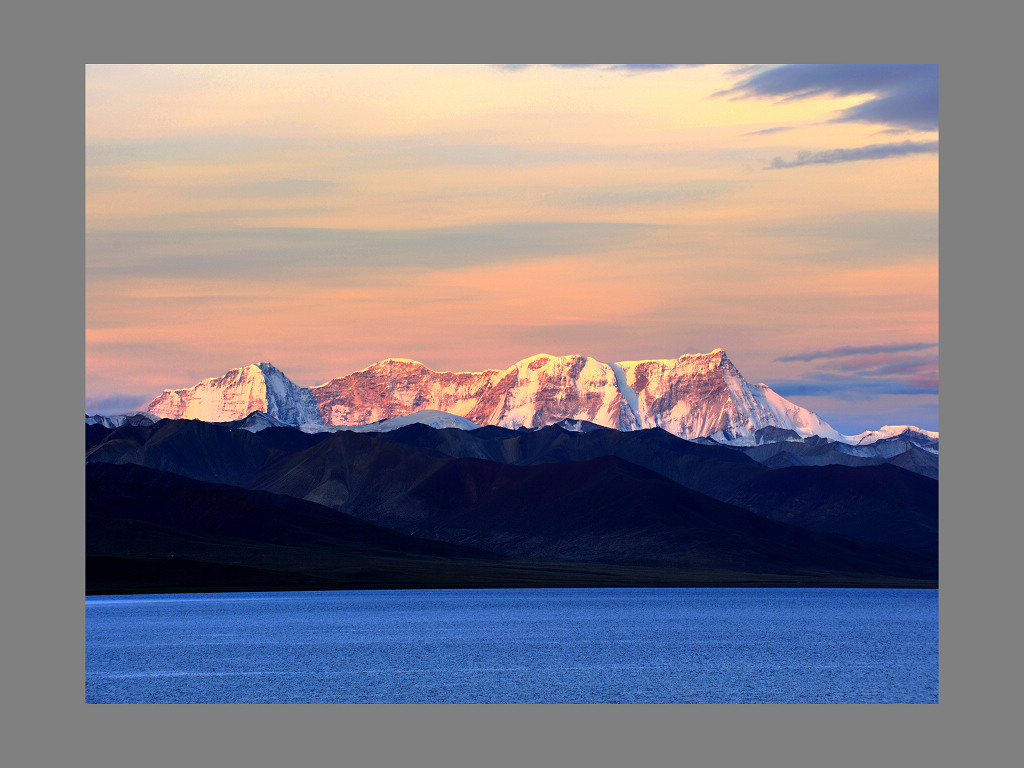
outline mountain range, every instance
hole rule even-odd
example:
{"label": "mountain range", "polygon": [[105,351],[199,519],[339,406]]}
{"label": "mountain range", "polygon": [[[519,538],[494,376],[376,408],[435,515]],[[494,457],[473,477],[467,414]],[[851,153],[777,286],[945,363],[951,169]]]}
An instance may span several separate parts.
{"label": "mountain range", "polygon": [[852,445],[865,445],[900,436],[927,450],[937,448],[938,434],[913,427],[887,427],[845,437],[811,411],[783,398],[764,384],[748,384],[722,348],[709,353],[684,355],[676,359],[606,363],[580,355],[555,356],[544,354],[530,356],[505,369],[476,372],[436,372],[411,359],[386,359],[357,372],[311,387],[298,386],[269,361],[237,368],[184,389],[166,390],[151,401],[146,411],[157,418],[196,419],[213,422],[235,421],[259,410],[281,423],[314,431],[319,428],[360,427],[425,411],[438,411],[466,421],[447,426],[541,427],[565,420],[579,420],[624,431],[660,428],[678,437],[746,445],[763,443],[774,428],[780,439],[798,441],[815,436]]}
{"label": "mountain range", "polygon": [[796,466],[770,470],[737,449],[682,440],[659,429],[625,432],[599,427],[568,430],[561,424],[527,431],[488,426],[472,430],[412,424],[391,431],[309,433],[287,426],[248,431],[235,424],[163,419],[150,425],[86,426],[87,587],[95,591],[168,591],[193,589],[442,586],[690,585],[759,584],[934,585],[937,575],[938,485],[936,480],[892,466]]}
{"label": "mountain range", "polygon": [[155,398],[146,412],[86,417],[86,588],[92,593],[289,589],[505,586],[707,586],[752,585],[936,586],[938,571],[938,433],[910,427],[887,427],[848,437],[764,385],[748,385],[722,350],[671,360],[607,364],[581,356],[534,355],[503,371],[443,374],[410,360],[386,360],[316,387],[299,387],[269,362],[246,366]]}

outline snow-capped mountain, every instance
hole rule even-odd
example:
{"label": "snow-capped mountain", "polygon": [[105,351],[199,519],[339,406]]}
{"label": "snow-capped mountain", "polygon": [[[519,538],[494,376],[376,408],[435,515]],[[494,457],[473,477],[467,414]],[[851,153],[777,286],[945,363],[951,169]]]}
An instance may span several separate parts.
{"label": "snow-capped mountain", "polygon": [[770,426],[793,430],[801,437],[820,435],[837,441],[842,436],[813,413],[779,396],[764,384],[749,385],[720,348],[710,353],[687,355],[671,360],[644,360],[610,364],[580,355],[556,356],[545,354],[531,356],[505,369],[471,373],[434,372],[416,361],[395,359],[381,361],[365,369],[311,389],[326,424],[363,424],[426,408],[450,412],[482,425],[492,424],[509,428],[545,426],[565,419],[580,420],[625,431],[658,427],[684,438],[708,436],[725,442],[749,438],[759,429]]}
{"label": "snow-capped mountain", "polygon": [[755,432],[766,427],[792,430],[802,437],[816,435],[839,441],[842,435],[812,412],[785,399],[763,384],[749,385],[722,349],[715,349],[711,353],[682,356],[675,360],[648,360],[616,364],[625,372],[625,391],[637,393],[636,409],[642,427],[656,426],[683,437],[707,437],[724,442],[753,441]]}
{"label": "snow-capped mountain", "polygon": [[177,419],[194,419],[213,422],[234,421],[245,417],[255,411],[265,413],[283,423],[294,425],[321,421],[318,405],[307,388],[296,385],[276,367],[266,361],[230,370],[221,377],[207,378],[189,389],[166,390],[149,404],[147,410],[158,417]]}
{"label": "snow-capped mountain", "polygon": [[[854,444],[866,444],[898,436],[937,444],[937,434],[910,427],[888,427],[851,437],[843,436],[814,413],[783,398],[764,384],[748,384],[722,348],[709,353],[683,355],[676,359],[605,363],[586,356],[538,354],[524,359],[503,370],[492,369],[480,372],[437,372],[414,360],[393,358],[380,361],[364,369],[310,388],[298,386],[274,366],[266,362],[230,370],[224,376],[207,379],[188,389],[166,390],[151,402],[148,411],[156,417],[222,422],[243,419],[254,411],[264,412],[279,422],[317,431],[347,427],[366,429],[397,428],[410,419],[435,426],[497,425],[508,428],[536,428],[568,420],[628,431],[658,427],[685,439],[703,438],[736,445],[755,445],[773,430],[797,440],[814,436]],[[449,415],[449,424],[437,413]]]}
{"label": "snow-capped mountain", "polygon": [[511,428],[544,426],[565,418],[581,419],[625,430],[638,428],[635,415],[625,404],[613,369],[607,364],[579,355],[564,356],[536,355],[520,361],[506,369],[456,373],[432,371],[419,362],[403,359],[384,360],[355,373],[332,380],[311,390],[320,407],[323,420],[329,424],[363,424],[427,409],[443,411],[466,418],[479,425],[496,425]]}
{"label": "snow-capped mountain", "polygon": [[119,427],[127,424],[135,426],[148,426],[158,421],[160,417],[148,412],[133,411],[124,414],[112,415],[108,415],[96,414],[92,415],[86,414],[85,423],[87,425],[98,424],[111,429]]}
{"label": "snow-capped mountain", "polygon": [[932,452],[937,453],[939,444],[939,433],[907,425],[893,426],[887,425],[878,430],[869,430],[850,437],[849,441],[856,445],[868,445],[900,438]]}

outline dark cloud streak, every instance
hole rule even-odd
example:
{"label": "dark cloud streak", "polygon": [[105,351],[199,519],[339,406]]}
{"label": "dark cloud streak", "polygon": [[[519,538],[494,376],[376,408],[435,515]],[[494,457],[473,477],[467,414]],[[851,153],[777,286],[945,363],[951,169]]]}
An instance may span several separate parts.
{"label": "dark cloud streak", "polygon": [[918,342],[916,343],[869,345],[865,346],[848,346],[791,355],[776,358],[776,362],[807,362],[819,359],[825,359],[863,355],[916,351],[937,348],[939,344]]}
{"label": "dark cloud streak", "polygon": [[768,382],[769,387],[787,399],[803,397],[828,397],[847,402],[873,399],[879,396],[890,395],[939,395],[938,386],[914,379],[910,380],[847,376],[827,379],[801,381],[797,380],[788,380]]}
{"label": "dark cloud streak", "polygon": [[[640,73],[662,71],[680,68],[690,68],[706,65],[702,64],[653,63],[637,64],[591,64],[569,63],[559,63],[546,65],[558,68],[575,69],[593,68],[608,71],[616,71],[632,73]],[[503,64],[498,67],[507,71],[518,71],[536,65],[524,64]]]}
{"label": "dark cloud streak", "polygon": [[745,133],[744,136],[766,135],[770,135],[793,130],[794,126],[777,126]]}
{"label": "dark cloud streak", "polygon": [[848,346],[776,358],[782,362],[824,360],[833,361],[806,373],[801,380],[783,380],[768,384],[786,398],[813,397],[826,397],[849,402],[867,400],[890,395],[938,395],[938,355],[934,353],[922,355],[916,353],[937,348],[937,343],[913,343]]}
{"label": "dark cloud streak", "polygon": [[856,148],[826,150],[817,152],[801,151],[794,160],[785,160],[778,155],[766,166],[767,170],[792,168],[820,164],[831,164],[905,156],[915,154],[938,153],[938,141],[926,142],[906,142],[891,144],[879,144]]}
{"label": "dark cloud streak", "polygon": [[938,131],[938,65],[784,65],[757,71],[730,88],[712,95],[735,98],[774,98],[785,101],[830,95],[843,97],[863,94],[872,97],[862,103],[846,109],[836,118],[835,122],[865,122],[925,131]]}

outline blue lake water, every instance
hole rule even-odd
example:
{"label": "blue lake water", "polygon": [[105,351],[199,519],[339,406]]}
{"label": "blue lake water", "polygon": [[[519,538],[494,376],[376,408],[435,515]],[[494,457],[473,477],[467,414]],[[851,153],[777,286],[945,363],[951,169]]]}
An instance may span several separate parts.
{"label": "blue lake water", "polygon": [[729,589],[572,589],[340,591],[86,597],[86,702],[581,703],[938,702],[938,590],[812,589]]}

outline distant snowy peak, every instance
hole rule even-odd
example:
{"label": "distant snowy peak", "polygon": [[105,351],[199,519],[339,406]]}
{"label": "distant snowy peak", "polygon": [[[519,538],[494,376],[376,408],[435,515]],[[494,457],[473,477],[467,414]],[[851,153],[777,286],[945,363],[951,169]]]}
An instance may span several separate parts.
{"label": "distant snowy peak", "polygon": [[243,419],[227,422],[228,425],[234,428],[254,433],[273,427],[291,427],[292,425],[259,411],[254,411]]}
{"label": "distant snowy peak", "polygon": [[845,441],[855,445],[868,445],[892,439],[899,438],[925,449],[937,453],[939,445],[939,433],[907,425],[893,426],[886,425],[878,430],[869,430],[853,436],[849,436]]}
{"label": "distant snowy peak", "polygon": [[110,429],[116,428],[127,424],[133,426],[149,426],[159,420],[159,416],[146,412],[133,411],[128,413],[115,415],[104,415],[98,414],[92,415],[86,414],[85,425],[91,425],[98,424]]}
{"label": "distant snowy peak", "polygon": [[271,363],[263,362],[230,370],[222,376],[205,379],[188,389],[166,390],[149,404],[148,411],[158,417],[177,419],[197,419],[210,422],[233,421],[244,418],[254,411],[260,411],[286,424],[300,424],[321,421],[319,409],[308,388],[297,386]]}
{"label": "distant snowy peak", "polygon": [[370,424],[346,426],[325,426],[308,425],[303,427],[304,431],[311,432],[329,431],[334,432],[342,430],[360,432],[387,432],[392,431],[415,424],[421,424],[437,429],[456,429],[469,430],[480,429],[479,425],[465,418],[441,411],[427,409],[402,416],[390,418]]}
{"label": "distant snowy peak", "polygon": [[589,421],[573,419],[565,419],[550,425],[558,427],[568,432],[581,433],[587,433],[596,431],[609,429],[608,427],[602,426]]}

